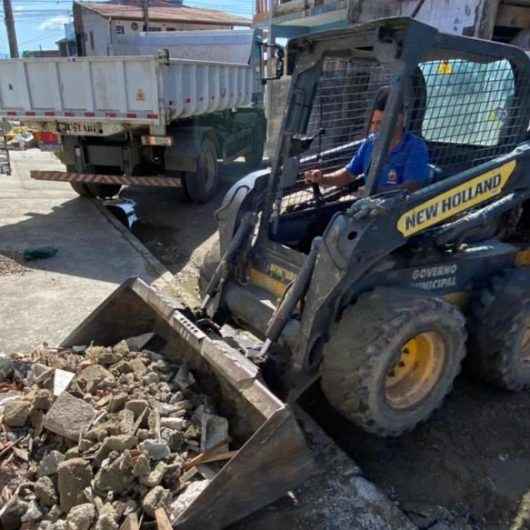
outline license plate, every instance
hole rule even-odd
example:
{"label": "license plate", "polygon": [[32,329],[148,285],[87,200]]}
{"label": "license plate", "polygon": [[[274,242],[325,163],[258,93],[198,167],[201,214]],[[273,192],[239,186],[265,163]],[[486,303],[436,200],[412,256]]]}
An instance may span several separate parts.
{"label": "license plate", "polygon": [[58,122],[56,126],[59,133],[63,134],[76,135],[76,134],[83,135],[100,135],[104,133],[103,126],[101,123],[93,122]]}

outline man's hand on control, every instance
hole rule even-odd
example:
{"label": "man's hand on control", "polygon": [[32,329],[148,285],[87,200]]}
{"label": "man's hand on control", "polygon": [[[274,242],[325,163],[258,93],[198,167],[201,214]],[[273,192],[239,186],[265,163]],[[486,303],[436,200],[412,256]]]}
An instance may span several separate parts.
{"label": "man's hand on control", "polygon": [[323,174],[321,170],[319,169],[312,169],[314,170],[309,170],[304,172],[304,180],[306,184],[319,184],[322,182],[323,178]]}

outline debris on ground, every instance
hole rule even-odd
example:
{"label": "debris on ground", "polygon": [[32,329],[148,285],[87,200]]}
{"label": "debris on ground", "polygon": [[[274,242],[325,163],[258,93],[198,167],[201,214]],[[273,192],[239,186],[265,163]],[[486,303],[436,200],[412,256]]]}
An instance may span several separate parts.
{"label": "debris on ground", "polygon": [[0,250],[0,276],[15,275],[22,275],[30,270],[22,264],[24,260],[21,252],[14,251],[8,250]]}
{"label": "debris on ground", "polygon": [[6,530],[49,530],[143,528],[169,528],[200,494],[223,464],[237,452],[229,449],[229,424],[227,419],[217,415],[209,397],[202,393],[198,383],[186,364],[176,364],[158,353],[145,349],[154,334],[125,339],[112,347],[78,346],[71,349],[56,349],[43,345],[30,354],[0,355],[0,527]]}
{"label": "debris on ground", "polygon": [[25,261],[30,261],[42,259],[47,259],[52,257],[56,255],[58,251],[58,249],[54,247],[50,246],[42,246],[40,247],[36,247],[28,248],[24,250],[23,255]]}

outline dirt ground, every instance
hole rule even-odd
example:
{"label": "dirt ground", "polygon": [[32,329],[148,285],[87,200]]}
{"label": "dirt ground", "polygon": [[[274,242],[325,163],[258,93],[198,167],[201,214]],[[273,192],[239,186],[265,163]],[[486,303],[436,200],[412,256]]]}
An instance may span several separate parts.
{"label": "dirt ground", "polygon": [[[530,528],[530,392],[508,393],[469,380],[464,374],[457,379],[453,392],[431,419],[411,433],[396,439],[380,439],[360,431],[338,417],[325,402],[319,391],[313,391],[306,399],[307,407],[315,412],[318,421],[355,460],[365,472],[367,478],[374,482],[409,515],[420,528],[448,528],[437,525],[449,523],[451,528],[486,530],[517,530]],[[140,220],[134,232],[170,271],[177,275],[176,282],[184,293],[196,292],[196,266],[201,255],[201,247],[215,231],[214,213],[230,183],[245,173],[244,165],[235,163],[223,169],[225,182],[221,191],[213,201],[206,205],[193,205],[183,202],[180,191],[129,189],[123,195],[135,199]]]}

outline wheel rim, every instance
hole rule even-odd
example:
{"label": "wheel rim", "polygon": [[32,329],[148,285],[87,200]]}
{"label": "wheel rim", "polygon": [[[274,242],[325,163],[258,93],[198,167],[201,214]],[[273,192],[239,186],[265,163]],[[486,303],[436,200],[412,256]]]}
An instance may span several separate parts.
{"label": "wheel rim", "polygon": [[446,348],[444,340],[439,333],[432,331],[418,334],[406,342],[401,349],[400,359],[387,371],[385,379],[385,399],[390,406],[395,409],[405,409],[415,406],[429,394],[439,380],[446,358]]}
{"label": "wheel rim", "polygon": [[215,186],[216,174],[216,161],[213,154],[211,150],[208,149],[203,155],[204,173],[204,180],[205,188],[208,192]]}

